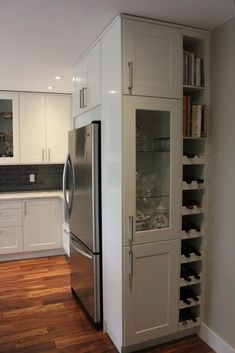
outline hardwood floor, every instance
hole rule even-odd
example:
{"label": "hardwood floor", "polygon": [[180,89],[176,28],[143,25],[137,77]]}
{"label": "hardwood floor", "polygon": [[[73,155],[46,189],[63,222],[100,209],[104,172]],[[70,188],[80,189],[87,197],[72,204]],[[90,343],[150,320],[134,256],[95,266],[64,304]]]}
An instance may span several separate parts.
{"label": "hardwood floor", "polygon": [[[11,353],[113,353],[117,352],[108,336],[101,331],[96,331],[73,297],[70,290],[69,266],[64,256],[0,263],[0,353]],[[142,351],[147,353],[214,353],[207,345],[196,336]]]}

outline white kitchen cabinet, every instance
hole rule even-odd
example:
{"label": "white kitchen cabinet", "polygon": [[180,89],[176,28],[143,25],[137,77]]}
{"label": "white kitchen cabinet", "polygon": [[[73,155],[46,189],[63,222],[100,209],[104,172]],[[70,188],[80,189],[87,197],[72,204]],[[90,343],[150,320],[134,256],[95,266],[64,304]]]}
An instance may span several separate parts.
{"label": "white kitchen cabinet", "polygon": [[23,220],[24,242],[24,251],[29,251],[44,250],[60,248],[62,247],[62,214],[60,200],[58,199],[49,199],[41,199],[27,200],[23,202],[23,214],[24,212]]}
{"label": "white kitchen cabinet", "polygon": [[18,97],[18,93],[12,93],[0,92],[0,164],[15,164],[19,163],[19,118]]}
{"label": "white kitchen cabinet", "polygon": [[67,134],[70,128],[71,118],[71,97],[62,95],[48,95],[29,93],[20,93],[20,160],[22,164],[43,163],[64,163],[68,147],[67,143],[68,139]]}
{"label": "white kitchen cabinet", "polygon": [[23,240],[22,227],[18,226],[20,227],[14,227],[0,228],[0,254],[5,254],[18,253],[23,251]]}
{"label": "white kitchen cabinet", "polygon": [[[190,327],[180,314],[180,282],[181,258],[180,251],[182,228],[182,205],[185,201],[182,192],[182,153],[183,149],[182,136],[182,103],[183,27],[125,15],[121,15],[114,20],[101,36],[101,110],[102,132],[102,237],[103,259],[104,326],[119,352],[128,351],[136,351],[148,345],[153,345],[167,338],[172,339],[180,336],[183,328]],[[185,33],[184,46],[188,43],[187,51],[195,47],[195,39],[189,40],[189,35]],[[199,307],[192,309],[191,321],[197,319],[199,324]],[[195,89],[195,97],[202,98]]]}
{"label": "white kitchen cabinet", "polygon": [[64,163],[68,150],[68,132],[71,127],[70,115],[71,116],[71,96],[50,95],[46,95],[46,143],[47,157],[47,161],[53,163]]}
{"label": "white kitchen cabinet", "polygon": [[23,251],[23,245],[22,222],[22,217],[21,202],[17,201],[5,201],[0,203],[0,254],[4,254],[17,253]]}
{"label": "white kitchen cabinet", "polygon": [[22,93],[20,95],[20,157],[21,163],[28,164],[36,163],[35,164],[46,162],[46,150],[45,121],[45,96],[40,94]]}
{"label": "white kitchen cabinet", "polygon": [[177,331],[178,319],[178,288],[179,256],[180,240],[133,246],[132,250],[124,248],[124,274],[125,278],[124,307],[124,325],[125,329],[124,338],[124,345],[135,344],[173,333]]}
{"label": "white kitchen cabinet", "polygon": [[124,152],[123,156],[124,160],[124,211],[125,233],[124,245],[128,245],[129,243],[138,244],[179,238],[180,234],[181,196],[180,190],[181,186],[182,174],[180,161],[182,148],[181,137],[181,101],[175,100],[140,97],[124,97],[124,117],[125,115],[123,130]]}
{"label": "white kitchen cabinet", "polygon": [[[181,79],[181,43],[180,30],[163,25],[156,24],[151,21],[130,20],[129,16],[115,20],[101,38],[102,78],[102,179],[102,216],[104,312],[104,320],[107,332],[119,351],[132,351],[144,348],[141,344],[150,344],[161,337],[178,333],[178,312],[179,290],[181,217],[182,149]],[[127,24],[136,24],[138,36],[133,35],[133,28],[128,29]],[[133,76],[128,74],[128,62],[133,62]],[[133,79],[133,89],[128,91],[129,79]],[[130,51],[134,56],[128,57]]]}
{"label": "white kitchen cabinet", "polygon": [[74,101],[73,110],[74,108],[73,115],[75,117],[85,112],[94,108],[100,104],[100,87],[101,83],[100,78],[100,42],[98,42],[88,53],[84,59],[75,67],[74,74],[74,88],[73,97]]}
{"label": "white kitchen cabinet", "polygon": [[179,29],[139,20],[123,19],[123,93],[133,95],[162,97],[169,98],[181,98],[182,92],[182,67],[181,63],[182,51],[182,37]]}

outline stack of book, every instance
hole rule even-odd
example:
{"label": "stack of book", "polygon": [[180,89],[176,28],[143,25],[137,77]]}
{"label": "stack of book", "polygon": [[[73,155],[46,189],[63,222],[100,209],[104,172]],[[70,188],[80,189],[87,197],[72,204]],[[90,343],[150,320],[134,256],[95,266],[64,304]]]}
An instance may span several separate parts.
{"label": "stack of book", "polygon": [[183,97],[183,136],[186,137],[206,137],[207,135],[207,106],[205,105],[196,104],[194,101],[193,103],[190,95],[186,95],[184,96]]}
{"label": "stack of book", "polygon": [[183,85],[202,87],[204,86],[203,62],[202,58],[197,56],[192,52],[184,50],[183,55]]}

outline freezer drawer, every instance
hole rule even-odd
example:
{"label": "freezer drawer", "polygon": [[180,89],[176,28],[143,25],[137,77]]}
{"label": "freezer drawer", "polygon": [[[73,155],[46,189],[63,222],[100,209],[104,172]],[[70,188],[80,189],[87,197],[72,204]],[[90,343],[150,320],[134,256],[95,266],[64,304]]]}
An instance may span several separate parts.
{"label": "freezer drawer", "polygon": [[95,323],[100,323],[102,315],[101,314],[101,256],[96,254],[95,255],[86,248],[74,235],[70,233],[70,255],[71,277],[71,286],[85,307]]}

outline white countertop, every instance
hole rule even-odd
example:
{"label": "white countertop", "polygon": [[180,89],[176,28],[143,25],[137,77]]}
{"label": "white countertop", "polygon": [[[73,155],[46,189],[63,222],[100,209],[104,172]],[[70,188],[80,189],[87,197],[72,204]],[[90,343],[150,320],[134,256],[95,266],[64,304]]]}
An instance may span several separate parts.
{"label": "white countertop", "polygon": [[56,197],[63,198],[63,192],[60,190],[55,190],[53,191],[30,191],[16,192],[12,192],[0,193],[0,201],[9,200],[21,200],[25,199],[42,198],[48,198],[52,197],[52,198]]}

